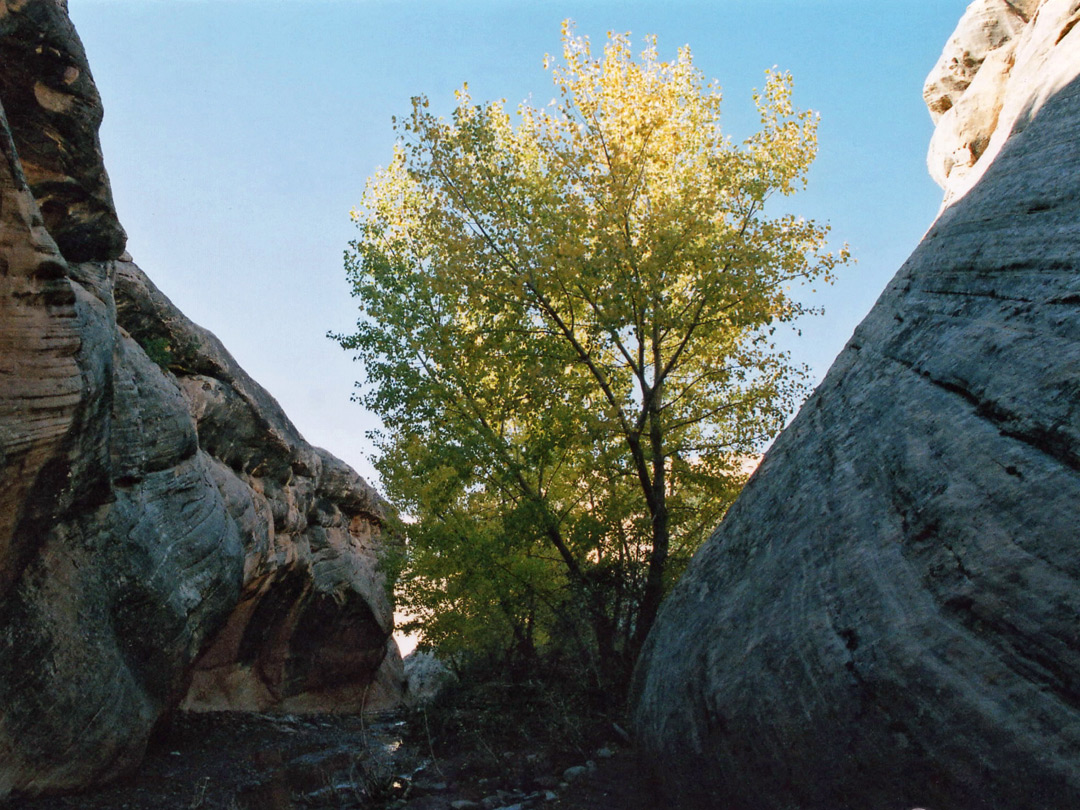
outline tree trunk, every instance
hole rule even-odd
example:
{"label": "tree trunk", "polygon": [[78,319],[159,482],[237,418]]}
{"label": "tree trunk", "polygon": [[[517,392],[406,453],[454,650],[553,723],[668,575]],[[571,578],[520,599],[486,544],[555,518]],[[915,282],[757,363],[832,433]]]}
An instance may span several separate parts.
{"label": "tree trunk", "polygon": [[649,433],[652,458],[652,548],[650,552],[648,571],[630,657],[635,661],[656,618],[663,596],[664,578],[670,543],[669,513],[666,504],[666,456],[664,450],[664,436],[661,422],[662,382],[658,382],[650,404]]}

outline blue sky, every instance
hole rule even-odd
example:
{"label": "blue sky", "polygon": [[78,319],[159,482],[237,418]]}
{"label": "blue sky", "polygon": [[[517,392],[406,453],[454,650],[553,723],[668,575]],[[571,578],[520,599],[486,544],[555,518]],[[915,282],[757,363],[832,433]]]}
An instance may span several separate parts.
{"label": "blue sky", "polygon": [[925,153],[933,129],[920,95],[923,82],[964,10],[965,0],[746,0],[603,2],[569,0],[70,0],[70,13],[84,42],[105,107],[102,143],[117,206],[135,260],[189,317],[216,333],[244,367],[276,397],[309,441],[327,448],[372,478],[365,432],[376,423],[349,399],[360,370],[324,333],[349,328],[356,316],[344,279],[342,254],[353,233],[348,210],[359,202],[366,178],[389,158],[393,140],[391,116],[408,112],[410,96],[426,93],[436,109],[450,110],[454,90],[467,80],[473,99],[546,102],[554,93],[542,57],[560,52],[560,22],[567,17],[598,45],[609,30],[656,35],[663,58],[689,43],[698,67],[724,88],[726,125],[736,138],[749,134],[754,118],[750,95],[773,65],[794,73],[796,105],[821,113],[820,150],[807,191],[792,200],[794,211],[831,223],[836,242],[848,241],[859,261],[834,286],[807,299],[826,308],[826,315],[805,323],[790,347],[820,377],[936,215],[942,194],[925,172]]}

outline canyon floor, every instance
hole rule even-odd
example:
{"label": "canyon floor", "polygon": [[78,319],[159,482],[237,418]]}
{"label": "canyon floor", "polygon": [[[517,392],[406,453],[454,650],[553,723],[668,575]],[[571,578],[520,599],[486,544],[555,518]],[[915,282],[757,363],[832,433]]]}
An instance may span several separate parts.
{"label": "canyon floor", "polygon": [[84,794],[0,801],[0,810],[288,810],[303,808],[375,808],[382,810],[525,810],[532,808],[567,810],[648,810],[661,807],[641,780],[635,754],[621,744],[617,726],[605,737],[594,733],[575,740],[575,734],[567,734],[555,743],[551,737],[535,737],[513,719],[495,733],[446,722],[445,713],[432,720],[425,712],[400,712],[371,717],[337,715],[301,716],[224,713],[177,715],[166,732],[153,742],[138,772],[104,789]]}

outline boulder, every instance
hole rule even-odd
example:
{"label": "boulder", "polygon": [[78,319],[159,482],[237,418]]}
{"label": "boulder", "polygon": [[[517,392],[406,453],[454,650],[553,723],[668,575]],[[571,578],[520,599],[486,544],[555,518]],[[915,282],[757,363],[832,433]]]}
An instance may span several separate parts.
{"label": "boulder", "polygon": [[403,700],[406,705],[413,708],[422,708],[432,705],[447,688],[458,681],[457,675],[432,653],[415,651],[404,658],[404,674],[406,686]]}
{"label": "boulder", "polygon": [[1010,60],[970,59],[977,68],[938,125],[959,109],[989,64],[1000,108],[983,149],[962,179],[946,174],[947,206],[849,342],[818,389],[766,455],[762,465],[664,605],[636,671],[632,712],[643,761],[660,780],[673,805],[754,810],[929,807],[935,810],[1031,810],[1080,806],[1080,471],[1080,37],[1075,1],[1045,0],[1041,3],[973,3],[958,32],[968,42],[972,17],[1006,4],[1015,20],[981,30],[1006,31],[1010,44],[974,43],[972,52],[1011,48]]}
{"label": "boulder", "polygon": [[392,616],[377,559],[384,506],[377,494],[343,462],[305,442],[271,396],[245,374],[213,335],[188,321],[129,259],[96,140],[101,104],[63,3],[56,0],[0,0],[0,315],[0,642],[0,796],[80,789],[112,778],[136,766],[154,729],[179,707],[309,711],[378,709],[398,701],[403,677],[399,655],[390,638]]}

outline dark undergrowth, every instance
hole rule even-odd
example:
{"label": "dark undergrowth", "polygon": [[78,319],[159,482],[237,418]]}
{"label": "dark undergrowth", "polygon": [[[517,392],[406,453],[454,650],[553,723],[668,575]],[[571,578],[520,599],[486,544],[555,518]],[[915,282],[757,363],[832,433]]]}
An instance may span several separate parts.
{"label": "dark undergrowth", "polygon": [[476,667],[461,669],[459,680],[425,708],[402,710],[378,717],[258,715],[236,713],[178,714],[151,747],[137,771],[110,785],[73,795],[0,800],[0,810],[296,810],[307,808],[386,810],[494,810],[516,806],[523,810],[647,810],[655,807],[628,743],[621,709],[612,709],[612,695],[589,687],[571,672],[539,667],[526,673]]}

